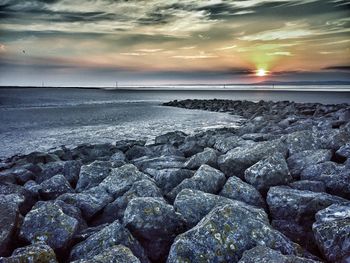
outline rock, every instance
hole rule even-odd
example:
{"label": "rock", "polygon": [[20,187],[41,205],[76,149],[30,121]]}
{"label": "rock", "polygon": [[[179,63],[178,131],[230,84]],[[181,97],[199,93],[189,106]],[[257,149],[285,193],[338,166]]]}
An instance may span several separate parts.
{"label": "rock", "polygon": [[154,156],[153,151],[147,147],[143,146],[136,145],[126,151],[125,155],[128,160],[131,160],[139,158],[145,156]]}
{"label": "rock", "polygon": [[117,141],[116,144],[115,143],[117,149],[123,152],[125,152],[129,149],[136,145],[143,146],[147,143],[146,142],[145,140],[119,140],[121,141]]}
{"label": "rock", "polygon": [[158,136],[155,139],[155,143],[158,144],[167,144],[167,143],[171,144],[175,146],[178,146],[183,143],[187,135],[187,134],[184,133],[180,131],[175,131],[173,132],[169,132],[165,134]]}
{"label": "rock", "polygon": [[190,169],[196,169],[200,167],[201,165],[206,164],[213,167],[217,167],[217,155],[216,151],[210,148],[205,148],[203,152],[198,153],[192,156],[185,164],[185,168]]}
{"label": "rock", "polygon": [[184,180],[169,193],[166,195],[169,199],[173,201],[176,197],[178,193],[182,190],[186,188],[196,190],[200,190],[204,192],[211,193],[217,193],[221,189],[224,184],[226,179],[224,174],[218,170],[207,165],[202,165],[196,172],[193,177]]}
{"label": "rock", "polygon": [[269,157],[258,162],[252,166],[247,169],[244,174],[245,180],[256,188],[260,191],[265,192],[272,186],[287,184],[293,180],[289,172],[288,166],[285,160],[283,155],[278,152]]}
{"label": "rock", "polygon": [[92,235],[100,231],[104,228],[109,225],[109,223],[105,223],[92,227],[88,227],[81,230],[77,232],[75,236],[74,237],[74,241],[77,243],[79,243],[85,240]]}
{"label": "rock", "polygon": [[300,181],[296,181],[289,184],[289,186],[295,189],[302,190],[306,190],[314,192],[325,192],[326,190],[325,185],[323,182],[319,181],[312,181],[306,180],[302,180]]}
{"label": "rock", "polygon": [[60,206],[52,202],[45,202],[39,201],[26,216],[20,230],[20,237],[24,239],[29,242],[34,243],[37,241],[45,241],[52,248],[57,251],[60,251],[68,247],[74,235],[78,228],[78,222],[76,219],[69,216],[64,213]]}
{"label": "rock", "polygon": [[88,165],[83,165],[81,168],[79,178],[76,187],[76,191],[79,192],[92,188],[98,185],[108,176],[109,176],[111,169],[111,164],[107,162],[96,161]]}
{"label": "rock", "polygon": [[67,180],[63,175],[59,174],[58,174],[41,183],[40,187],[39,192],[41,196],[44,200],[48,200],[55,199],[59,196],[65,193],[73,193],[74,191]]}
{"label": "rock", "polygon": [[234,176],[232,176],[227,180],[225,185],[223,187],[219,195],[232,199],[244,202],[250,205],[256,206],[262,208],[266,208],[266,205],[260,193],[252,186],[244,182],[239,178]]}
{"label": "rock", "polygon": [[4,184],[6,183],[15,184],[16,184],[16,178],[15,174],[11,173],[13,172],[7,171],[1,171],[0,174],[0,182]]}
{"label": "rock", "polygon": [[280,252],[264,246],[257,246],[253,248],[244,252],[242,258],[237,262],[240,263],[267,263],[265,262],[274,263],[317,263],[317,262],[321,263],[322,262],[291,255],[284,255]]}
{"label": "rock", "polygon": [[245,134],[240,137],[245,140],[249,140],[257,142],[263,141],[267,140],[268,136],[264,133],[248,133],[250,134]]}
{"label": "rock", "polygon": [[79,193],[67,193],[62,195],[58,197],[58,200],[61,200],[68,204],[78,207],[81,211],[85,219],[90,220],[94,215],[100,211],[109,203],[114,199],[108,194],[104,188],[100,187],[94,187],[86,191]]}
{"label": "rock", "polygon": [[14,235],[17,229],[19,222],[19,215],[20,217],[19,208],[19,204],[24,201],[22,197],[16,194],[12,194],[6,195],[0,194],[0,256],[9,255],[9,251],[11,244],[14,240]]}
{"label": "rock", "polygon": [[149,157],[145,156],[147,157],[143,157],[133,160],[133,164],[139,169],[142,171],[149,168],[152,169],[160,169],[179,168],[183,168],[184,166],[185,158],[180,156],[171,156],[153,157]]}
{"label": "rock", "polygon": [[233,149],[237,147],[243,146],[247,144],[247,142],[239,136],[234,135],[232,136],[227,137],[225,136],[220,136],[217,138],[215,143],[213,147],[214,148],[219,151],[223,153],[227,153],[228,151]]}
{"label": "rock", "polygon": [[145,173],[149,174],[155,181],[158,186],[162,189],[163,193],[167,193],[169,192],[175,187],[183,181],[184,179],[189,178],[193,176],[195,172],[191,170],[185,169],[180,169],[174,168],[172,169],[163,169],[159,170],[155,169],[147,169],[146,168]]}
{"label": "rock", "polygon": [[24,247],[18,248],[13,252],[11,257],[7,258],[1,258],[0,256],[0,262],[5,263],[42,263],[58,263],[55,253],[52,248],[43,242],[37,242],[37,243]]}
{"label": "rock", "polygon": [[132,252],[141,262],[146,263],[150,263],[142,247],[137,240],[133,237],[129,231],[125,228],[117,221],[115,221],[98,232],[90,236],[85,240],[83,242],[79,243],[72,248],[70,256],[70,260],[72,261],[80,259],[89,260],[93,257],[110,250],[112,248],[117,245],[123,245],[129,248]]}
{"label": "rock", "polygon": [[291,156],[287,159],[288,166],[292,175],[294,178],[298,178],[303,170],[304,169],[309,166],[320,163],[328,161],[330,161],[332,157],[332,151],[330,150],[324,150],[320,149],[322,150],[310,150],[297,153]]}
{"label": "rock", "polygon": [[350,142],[350,131],[347,131],[339,129],[327,129],[329,130],[325,130],[319,131],[317,135],[318,137],[319,142],[322,147],[320,148],[331,149],[335,151],[337,150],[344,145]]}
{"label": "rock", "polygon": [[178,156],[182,157],[185,155],[174,146],[170,144],[154,144],[152,145],[148,145],[147,148],[151,150],[153,152],[153,156]]}
{"label": "rock", "polygon": [[1,172],[0,173],[0,181],[3,182],[16,183],[23,184],[28,181],[34,178],[34,173],[24,168],[16,168]]}
{"label": "rock", "polygon": [[110,157],[110,161],[126,161],[126,157],[124,153],[122,152],[124,151],[118,150]]}
{"label": "rock", "polygon": [[60,161],[60,160],[57,155],[49,153],[39,152],[33,152],[25,156],[25,158],[26,162],[34,164],[36,164],[40,163],[45,164],[51,162]]}
{"label": "rock", "polygon": [[139,171],[133,164],[128,164],[121,167],[112,169],[109,176],[104,179],[99,186],[105,189],[107,193],[108,193],[115,198],[124,194],[135,182],[143,180],[153,180],[149,176]]}
{"label": "rock", "polygon": [[194,140],[189,140],[191,141],[186,141],[178,147],[179,151],[183,152],[183,153],[185,157],[189,157],[198,153],[202,152],[204,149],[204,147],[199,144],[198,143],[198,142]]}
{"label": "rock", "polygon": [[41,186],[34,181],[32,180],[30,180],[26,182],[23,187],[24,187],[24,189],[30,192],[31,196],[32,196],[36,199],[40,198],[39,197],[39,191],[41,188]]}
{"label": "rock", "polygon": [[78,260],[71,263],[87,263],[91,262],[106,263],[141,263],[139,259],[135,257],[131,250],[129,248],[122,245],[117,245],[105,250],[100,254],[97,255],[91,258],[87,259]]}
{"label": "rock", "polygon": [[315,213],[325,208],[330,205],[344,202],[347,200],[342,198],[334,196],[324,193],[317,193],[309,191],[303,191],[294,189],[287,187],[277,186],[275,187],[271,187],[267,195],[267,201],[271,215],[273,219],[279,219],[292,220],[298,223],[306,226],[311,225],[314,219]]}
{"label": "rock", "polygon": [[177,237],[171,247],[167,263],[178,262],[238,262],[244,251],[263,244],[273,249],[278,250],[284,254],[296,254],[298,250],[297,245],[293,243],[282,234],[271,227],[268,223],[269,222],[251,214],[241,202],[236,202],[238,203],[221,206],[215,208],[193,228]]}
{"label": "rock", "polygon": [[176,211],[183,215],[186,221],[186,224],[188,229],[193,227],[214,208],[217,206],[222,206],[227,204],[231,204],[240,205],[242,209],[246,209],[249,211],[246,213],[251,213],[253,217],[257,217],[264,221],[269,222],[266,213],[262,210],[239,201],[233,200],[217,195],[202,192],[202,191],[187,189],[183,189],[177,196],[174,203],[174,207]]}
{"label": "rock", "polygon": [[340,157],[338,158],[349,159],[350,157],[350,143],[348,143],[339,148],[336,152],[336,156]]}
{"label": "rock", "polygon": [[81,159],[84,164],[97,160],[101,160],[101,161],[110,159],[110,157],[114,154],[117,149],[116,146],[113,145],[109,143],[105,143],[103,144],[84,144],[80,145],[72,150],[72,154],[74,159],[79,159],[80,161]]}
{"label": "rock", "polygon": [[155,184],[155,183],[149,180],[142,180],[134,183],[130,189],[122,196],[119,197],[105,207],[102,214],[97,220],[98,223],[111,223],[117,219],[122,220],[124,215],[124,212],[128,204],[133,198],[138,197],[157,197],[163,200],[162,194],[159,188]]}
{"label": "rock", "polygon": [[333,262],[349,262],[350,258],[350,213],[350,202],[342,204],[335,204],[330,206],[323,210],[319,211],[316,215],[316,221],[313,225],[313,231],[315,235],[316,242],[321,251],[328,261]]}
{"label": "rock", "polygon": [[285,136],[285,141],[287,145],[289,154],[290,156],[295,154],[301,152],[308,150],[317,150],[321,148],[318,141],[317,142],[317,138],[312,130],[302,130],[304,131],[299,131],[291,133]]}
{"label": "rock", "polygon": [[78,222],[78,227],[77,232],[82,231],[82,230],[87,228],[88,227],[86,222],[83,217],[80,209],[74,205],[68,204],[60,200],[54,200],[53,202],[54,204],[59,206],[62,209],[63,213],[71,217],[76,219]]}
{"label": "rock", "polygon": [[78,179],[81,165],[82,164],[78,161],[59,161],[57,162],[52,162],[47,164],[43,166],[42,171],[42,172],[35,177],[35,181],[38,183],[42,183],[44,181],[49,179],[54,176],[58,174],[60,174],[64,175],[69,182],[73,185],[75,185]]}
{"label": "rock", "polygon": [[130,201],[125,211],[123,221],[126,226],[137,239],[138,239],[145,249],[150,259],[156,262],[160,262],[165,260],[169,250],[170,246],[177,234],[181,233],[184,228],[185,223],[181,214],[175,212],[174,208],[158,198],[148,197],[142,197],[138,198],[135,198]]}
{"label": "rock", "polygon": [[235,148],[223,155],[218,158],[218,163],[220,170],[224,172],[226,176],[237,176],[243,178],[245,170],[259,161],[278,152],[280,152],[284,157],[286,154],[286,149],[283,143],[279,140],[272,140],[274,141],[262,142],[249,145]]}
{"label": "rock", "polygon": [[24,215],[30,210],[37,200],[36,198],[37,196],[23,187],[18,185],[12,184],[1,184],[0,182],[0,195],[2,194],[6,195],[15,194],[21,197],[24,201],[19,204],[20,214]]}
{"label": "rock", "polygon": [[331,175],[335,175],[344,171],[344,166],[338,164],[330,161],[329,161],[317,164],[313,164],[303,169],[300,175],[303,180],[318,180],[319,176],[319,175],[324,174]]}

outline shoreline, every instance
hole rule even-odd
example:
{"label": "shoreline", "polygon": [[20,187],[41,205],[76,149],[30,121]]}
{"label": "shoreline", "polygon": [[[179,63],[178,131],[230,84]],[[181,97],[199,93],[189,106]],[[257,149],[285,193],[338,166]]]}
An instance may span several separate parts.
{"label": "shoreline", "polygon": [[[260,257],[267,261],[271,258],[304,262],[341,261],[349,258],[344,244],[349,241],[348,233],[350,220],[350,105],[345,103],[328,105],[317,103],[298,103],[286,101],[273,102],[269,101],[189,100],[173,101],[162,104],[166,106],[221,112],[241,116],[245,119],[238,128],[213,129],[189,135],[179,131],[170,132],[157,136],[153,144],[146,145],[144,140],[125,140],[102,144],[83,144],[71,149],[65,147],[51,152],[34,152],[30,154],[14,156],[0,161],[0,211],[10,211],[3,217],[0,231],[4,234],[0,241],[0,262],[5,257],[15,260],[22,260],[33,254],[38,260],[44,257],[52,262],[86,262],[111,257],[116,254],[128,262],[178,262],[182,260],[198,262],[205,257],[207,261],[253,262]],[[203,244],[207,249],[201,252]]]}

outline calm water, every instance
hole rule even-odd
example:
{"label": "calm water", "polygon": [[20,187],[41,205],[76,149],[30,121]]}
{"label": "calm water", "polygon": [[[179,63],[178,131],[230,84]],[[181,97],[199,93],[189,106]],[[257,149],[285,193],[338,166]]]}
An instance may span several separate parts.
{"label": "calm water", "polygon": [[72,146],[87,142],[92,143],[113,142],[117,140],[131,138],[142,138],[152,140],[155,136],[168,131],[181,130],[189,133],[207,128],[237,125],[238,117],[223,113],[218,113],[195,110],[190,110],[159,106],[161,102],[177,99],[185,99],[189,98],[206,99],[218,98],[225,99],[243,99],[257,101],[261,99],[266,100],[288,100],[302,102],[319,102],[332,104],[337,103],[350,102],[350,92],[342,92],[310,91],[306,92],[288,91],[266,91],[256,90],[252,91],[212,90],[197,91],[181,90],[172,91],[156,90],[146,91],[134,90],[130,91],[124,90],[115,91],[111,90],[55,88],[46,89],[24,88],[9,89],[0,88],[0,158],[19,153],[26,153],[36,150],[45,150],[62,145]]}

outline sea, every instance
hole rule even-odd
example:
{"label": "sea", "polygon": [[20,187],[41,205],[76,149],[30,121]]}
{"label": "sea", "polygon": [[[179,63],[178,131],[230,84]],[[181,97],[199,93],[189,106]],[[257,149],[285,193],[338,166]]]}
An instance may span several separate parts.
{"label": "sea", "polygon": [[189,134],[203,130],[224,127],[237,127],[242,119],[238,116],[222,113],[166,107],[160,104],[171,100],[194,99],[221,99],[257,101],[261,100],[307,102],[315,102],[327,104],[350,103],[350,86],[319,87],[315,86],[286,86],[282,87],[238,86],[198,86],[134,87],[102,88],[66,88],[0,87],[0,160],[16,154],[25,154],[35,151],[47,151],[62,146],[73,147],[82,143],[100,143],[113,142],[124,139],[144,139],[151,144],[156,136],[170,131],[181,130]]}

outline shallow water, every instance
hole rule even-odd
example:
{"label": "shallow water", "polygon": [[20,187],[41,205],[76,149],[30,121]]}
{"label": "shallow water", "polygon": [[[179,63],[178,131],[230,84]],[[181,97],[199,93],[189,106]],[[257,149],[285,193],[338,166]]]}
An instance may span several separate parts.
{"label": "shallow water", "polygon": [[19,153],[28,153],[35,150],[45,150],[62,145],[74,146],[80,143],[95,143],[112,142],[123,139],[143,138],[151,141],[155,136],[169,131],[180,130],[190,133],[208,128],[228,126],[232,127],[237,125],[238,117],[223,113],[219,113],[159,106],[161,102],[191,98],[204,99],[218,98],[223,99],[243,99],[257,101],[261,99],[268,100],[289,100],[303,102],[341,103],[350,101],[350,92],[328,92],[256,91],[240,91],[224,90],[218,91],[208,90],[202,91],[198,90],[194,91],[185,90],[169,91],[156,90],[150,91],[124,90],[78,89],[56,88],[0,88],[0,159]]}

